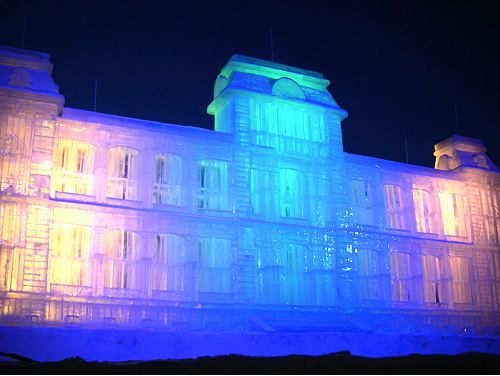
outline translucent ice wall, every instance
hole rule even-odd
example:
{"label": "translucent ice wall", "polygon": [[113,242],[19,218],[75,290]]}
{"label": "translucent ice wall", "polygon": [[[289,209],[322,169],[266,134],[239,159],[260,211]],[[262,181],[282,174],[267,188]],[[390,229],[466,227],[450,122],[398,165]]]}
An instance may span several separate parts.
{"label": "translucent ice wall", "polygon": [[3,320],[54,323],[207,329],[268,328],[283,326],[285,316],[296,326],[331,322],[332,311],[340,317],[352,316],[372,326],[392,328],[463,326],[500,326],[499,198],[499,174],[480,141],[455,136],[436,145],[436,170],[343,153],[340,122],[347,116],[327,90],[329,82],[318,73],[235,54],[218,75],[208,112],[214,115],[216,132],[66,108],[50,76],[51,66],[47,55],[3,48],[0,81],[3,90],[0,134],[1,202],[0,294]]}

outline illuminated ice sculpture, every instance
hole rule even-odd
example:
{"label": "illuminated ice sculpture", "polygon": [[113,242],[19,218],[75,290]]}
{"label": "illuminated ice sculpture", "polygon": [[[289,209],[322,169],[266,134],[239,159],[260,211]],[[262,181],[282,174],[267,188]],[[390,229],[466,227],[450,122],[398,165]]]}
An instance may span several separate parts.
{"label": "illuminated ice sculpture", "polygon": [[478,332],[495,332],[500,325],[500,263],[499,232],[500,172],[488,157],[481,141],[454,136],[436,145],[436,166],[432,169],[344,153],[340,123],[347,116],[327,90],[329,82],[318,73],[235,54],[219,73],[208,112],[215,116],[215,131],[134,119],[67,108],[51,77],[52,65],[47,54],[0,47],[0,317],[3,323],[164,328],[202,330],[305,330],[364,329],[460,331],[472,327]]}

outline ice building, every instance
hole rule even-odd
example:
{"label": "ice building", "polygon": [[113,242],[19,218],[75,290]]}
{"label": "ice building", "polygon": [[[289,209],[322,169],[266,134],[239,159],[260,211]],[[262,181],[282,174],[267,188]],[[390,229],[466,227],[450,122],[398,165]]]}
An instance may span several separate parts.
{"label": "ice building", "polygon": [[3,323],[100,325],[205,330],[288,330],[367,329],[461,331],[491,332],[500,326],[500,266],[499,229],[500,172],[488,157],[483,142],[455,135],[435,146],[436,163],[433,169],[344,153],[340,122],[348,116],[327,91],[329,82],[319,73],[234,54],[216,79],[213,102],[207,108],[215,119],[215,131],[114,116],[64,107],[64,99],[51,77],[52,65],[47,54],[0,47],[0,318]]}

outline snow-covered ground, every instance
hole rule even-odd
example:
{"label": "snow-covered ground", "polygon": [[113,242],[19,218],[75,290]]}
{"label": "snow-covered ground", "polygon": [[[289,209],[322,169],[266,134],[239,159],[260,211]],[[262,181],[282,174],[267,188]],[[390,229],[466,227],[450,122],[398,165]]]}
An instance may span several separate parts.
{"label": "snow-covered ground", "polygon": [[91,329],[70,327],[62,328],[14,326],[0,326],[0,353],[13,353],[39,361],[57,361],[77,356],[87,361],[115,361],[170,359],[181,359],[220,355],[237,354],[251,356],[282,356],[291,354],[314,355],[322,355],[346,350],[355,355],[373,357],[382,357],[406,355],[414,353],[425,354],[445,354],[452,355],[471,351],[496,354],[500,354],[500,337],[480,335],[445,335],[441,334],[364,332],[271,333],[257,332],[204,332],[122,329]]}

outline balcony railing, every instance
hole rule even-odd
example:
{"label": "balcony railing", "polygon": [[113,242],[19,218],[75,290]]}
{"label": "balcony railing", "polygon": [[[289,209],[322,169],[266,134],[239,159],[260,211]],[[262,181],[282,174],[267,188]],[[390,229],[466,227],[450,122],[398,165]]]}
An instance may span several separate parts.
{"label": "balcony railing", "polygon": [[88,286],[79,286],[59,284],[50,284],[50,294],[53,295],[76,296],[92,296],[92,287]]}
{"label": "balcony railing", "polygon": [[105,296],[117,298],[140,298],[141,296],[140,290],[126,289],[118,288],[114,288],[104,287],[103,291],[103,295]]}

